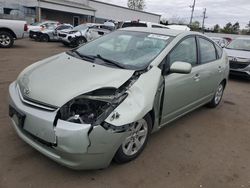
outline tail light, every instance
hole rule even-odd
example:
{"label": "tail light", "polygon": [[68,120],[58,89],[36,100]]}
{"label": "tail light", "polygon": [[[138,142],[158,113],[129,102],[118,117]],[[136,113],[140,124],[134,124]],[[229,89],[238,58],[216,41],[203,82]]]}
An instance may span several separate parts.
{"label": "tail light", "polygon": [[24,26],[24,31],[28,31],[28,25],[26,23]]}

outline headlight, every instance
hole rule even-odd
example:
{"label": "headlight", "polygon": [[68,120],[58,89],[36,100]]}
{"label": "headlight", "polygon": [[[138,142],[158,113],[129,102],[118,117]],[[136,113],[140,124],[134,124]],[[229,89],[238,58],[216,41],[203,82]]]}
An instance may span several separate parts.
{"label": "headlight", "polygon": [[87,124],[98,125],[103,122],[118,105],[126,98],[128,94],[126,93],[119,94],[121,93],[117,94],[107,95],[88,95],[88,94],[77,97],[67,103],[62,107],[61,108],[58,113],[58,118],[67,121],[82,124]]}

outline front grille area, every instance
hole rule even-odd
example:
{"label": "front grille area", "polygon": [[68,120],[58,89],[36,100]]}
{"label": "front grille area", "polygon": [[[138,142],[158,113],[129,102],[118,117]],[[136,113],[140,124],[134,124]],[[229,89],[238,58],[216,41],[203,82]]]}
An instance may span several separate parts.
{"label": "front grille area", "polygon": [[230,68],[233,69],[243,69],[247,67],[250,63],[244,63],[240,62],[230,61]]}
{"label": "front grille area", "polygon": [[63,37],[63,38],[67,36],[68,35],[64,34],[59,33],[59,35],[58,33],[59,37]]}
{"label": "front grille area", "polygon": [[21,101],[27,105],[35,107],[41,109],[49,111],[54,111],[58,109],[58,107],[43,103],[39,101],[34,100],[22,95],[22,94],[20,90],[19,86],[17,86],[19,96],[20,96]]}

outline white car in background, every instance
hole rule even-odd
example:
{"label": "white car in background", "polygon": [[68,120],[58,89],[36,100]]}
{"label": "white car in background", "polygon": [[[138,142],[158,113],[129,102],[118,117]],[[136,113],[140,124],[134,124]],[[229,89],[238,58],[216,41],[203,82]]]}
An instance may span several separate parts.
{"label": "white car in background", "polygon": [[141,21],[137,20],[139,21],[126,21],[121,24],[119,28],[135,27],[141,27],[156,28],[164,28],[168,29],[168,26],[156,23],[149,22],[143,21]]}
{"label": "white car in background", "polygon": [[157,28],[161,28],[172,29],[176,30],[189,31],[191,30],[188,26],[184,25],[165,25],[151,22],[139,21],[126,21],[121,24],[120,28],[133,27],[140,27]]}
{"label": "white car in background", "polygon": [[76,27],[72,30],[68,32],[61,32],[58,34],[59,38],[60,41],[66,46],[76,47],[85,43],[89,41],[93,40],[102,36],[108,33],[109,33],[115,29],[114,25],[110,26],[110,25],[101,24],[91,23],[86,23],[88,24],[83,24]]}
{"label": "white car in background", "polygon": [[184,25],[168,25],[166,26],[170,29],[179,30],[187,31],[191,31],[191,30],[188,26]]}
{"label": "white car in background", "polygon": [[56,21],[44,21],[46,22],[37,23],[33,23],[33,24],[28,26],[29,37],[32,39],[37,39],[36,33],[44,30],[50,27],[55,27],[59,25],[60,25],[60,23]]}
{"label": "white car in background", "polygon": [[14,42],[15,39],[19,39],[24,37],[24,34],[27,30],[27,25],[26,21],[14,20],[12,20],[0,19],[0,47],[3,48],[9,48],[13,46]]}
{"label": "white car in background", "polygon": [[250,79],[250,38],[244,37],[246,38],[238,38],[234,40],[225,48],[224,48],[226,52],[228,55],[230,66],[230,74],[232,75],[241,76]]}
{"label": "white car in background", "polygon": [[53,25],[48,27],[48,28],[36,31],[31,31],[33,32],[33,36],[36,41],[45,42],[54,41],[58,41],[59,39],[58,34],[61,32],[67,32],[72,30],[73,28],[73,26],[69,24],[63,24],[59,25]]}
{"label": "white car in background", "polygon": [[61,24],[57,21],[45,21],[43,22],[36,22],[32,24],[28,25],[28,31],[35,30],[36,30],[36,31],[41,29],[43,28],[47,28],[54,25],[58,25]]}
{"label": "white car in background", "polygon": [[229,42],[225,39],[221,37],[210,37],[211,39],[223,48],[227,46]]}

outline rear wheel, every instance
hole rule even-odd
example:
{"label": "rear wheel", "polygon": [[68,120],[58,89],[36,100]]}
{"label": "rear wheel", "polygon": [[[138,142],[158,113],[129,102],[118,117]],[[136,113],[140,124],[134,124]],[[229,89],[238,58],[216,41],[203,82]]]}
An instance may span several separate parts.
{"label": "rear wheel", "polygon": [[147,143],[152,127],[152,121],[150,115],[146,115],[144,118],[134,123],[134,125],[131,129],[131,131],[130,135],[128,135],[127,139],[126,137],[122,144],[119,148],[115,155],[114,160],[118,163],[125,163],[135,159],[136,158],[137,158],[144,149]]}
{"label": "rear wheel", "polygon": [[12,35],[9,33],[4,31],[0,31],[0,47],[4,48],[8,48],[12,47],[14,43],[14,39]]}
{"label": "rear wheel", "polygon": [[207,106],[211,108],[213,108],[217,107],[220,103],[222,99],[224,91],[225,86],[224,82],[221,82],[217,88],[215,94],[213,98],[208,104]]}

